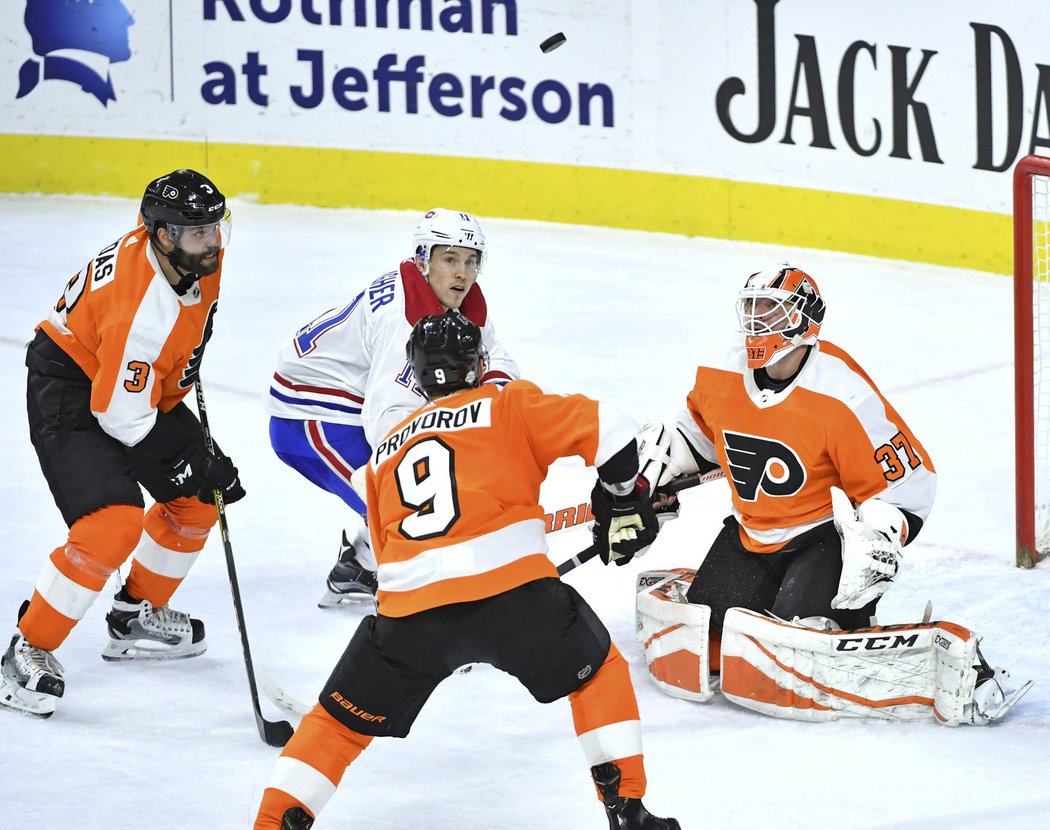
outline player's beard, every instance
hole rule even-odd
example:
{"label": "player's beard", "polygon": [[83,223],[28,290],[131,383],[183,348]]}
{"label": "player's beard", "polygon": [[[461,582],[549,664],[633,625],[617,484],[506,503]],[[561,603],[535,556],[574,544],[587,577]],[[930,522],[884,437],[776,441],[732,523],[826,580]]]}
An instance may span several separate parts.
{"label": "player's beard", "polygon": [[200,276],[207,276],[219,269],[219,248],[214,249],[197,254],[189,254],[182,250],[179,251],[178,263],[179,267],[188,272]]}

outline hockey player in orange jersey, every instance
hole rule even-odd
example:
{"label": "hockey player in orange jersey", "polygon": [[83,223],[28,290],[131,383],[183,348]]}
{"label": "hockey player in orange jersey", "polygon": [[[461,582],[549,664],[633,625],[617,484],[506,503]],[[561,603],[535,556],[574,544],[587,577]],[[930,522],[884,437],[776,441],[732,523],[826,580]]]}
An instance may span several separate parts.
{"label": "hockey player in orange jersey", "polygon": [[[141,225],[103,249],[69,280],[26,352],[30,434],[45,477],[69,531],[67,539],[49,555],[31,597],[19,610],[18,628],[0,659],[0,705],[32,716],[50,717],[65,689],[62,667],[53,654],[86,612],[113,573],[133,554],[131,569],[106,618],[110,638],[101,655],[108,660],[157,659],[195,656],[206,650],[203,623],[167,606],[200,551],[217,516],[211,494],[218,488],[229,505],[245,495],[234,466],[226,455],[206,452],[200,423],[182,400],[195,383],[216,312],[224,244],[229,229],[225,198],[214,184],[194,170],[177,170],[148,184],[141,203]],[[157,502],[146,512],[140,483]]]}
{"label": "hockey player in orange jersey", "polygon": [[527,381],[513,381],[504,388],[479,384],[486,368],[480,328],[456,311],[422,318],[413,329],[407,352],[416,378],[430,401],[376,444],[367,469],[367,505],[378,568],[378,614],[364,619],[320,695],[278,760],[254,825],[257,830],[307,830],[335,790],[345,770],[376,736],[404,737],[434,688],[460,665],[470,662],[486,662],[517,677],[540,703],[569,697],[575,726],[612,830],[678,830],[678,821],[654,817],[641,805],[645,785],[638,711],[627,666],[602,623],[575,589],[561,582],[547,555],[539,487],[551,463],[560,456],[577,455],[598,468],[600,483],[595,488],[596,539],[605,561],[625,561],[652,542],[657,529],[646,482],[638,476],[634,421],[582,395],[549,395]]}
{"label": "hockey player in orange jersey", "polygon": [[[932,508],[937,474],[928,452],[860,366],[843,349],[819,337],[826,306],[815,280],[801,269],[785,266],[750,275],[739,295],[737,307],[744,345],[720,366],[700,366],[685,408],[673,424],[649,424],[642,432],[643,473],[657,488],[678,475],[721,469],[729,481],[733,509],[694,576],[668,575],[663,586],[638,593],[639,636],[653,680],[671,695],[704,701],[713,691],[707,672],[721,672],[721,692],[736,702],[778,716],[820,720],[840,716],[914,718],[934,716],[945,723],[986,722],[1002,715],[1023,693],[1002,669],[992,670],[976,650],[977,637],[960,625],[933,623],[904,634],[871,629],[870,640],[811,633],[869,630],[879,599],[899,573],[903,548],[917,537]],[[853,652],[860,647],[874,656],[860,661]]]}

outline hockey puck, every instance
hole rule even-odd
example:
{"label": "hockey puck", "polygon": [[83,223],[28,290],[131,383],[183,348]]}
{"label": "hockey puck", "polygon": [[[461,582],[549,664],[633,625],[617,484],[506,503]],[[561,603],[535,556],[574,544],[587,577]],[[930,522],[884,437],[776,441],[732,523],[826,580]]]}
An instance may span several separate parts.
{"label": "hockey puck", "polygon": [[566,37],[563,33],[559,32],[544,40],[540,45],[541,51],[546,54],[556,49],[566,42]]}

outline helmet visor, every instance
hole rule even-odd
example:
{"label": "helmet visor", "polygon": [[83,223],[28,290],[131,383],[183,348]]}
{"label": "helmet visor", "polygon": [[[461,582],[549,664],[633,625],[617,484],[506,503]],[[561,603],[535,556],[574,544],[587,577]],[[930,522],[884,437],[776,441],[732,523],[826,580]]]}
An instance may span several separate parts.
{"label": "helmet visor", "polygon": [[232,221],[230,211],[226,210],[221,220],[217,222],[201,225],[188,225],[166,224],[169,235],[176,247],[191,256],[205,255],[216,252],[228,246],[232,232]]}

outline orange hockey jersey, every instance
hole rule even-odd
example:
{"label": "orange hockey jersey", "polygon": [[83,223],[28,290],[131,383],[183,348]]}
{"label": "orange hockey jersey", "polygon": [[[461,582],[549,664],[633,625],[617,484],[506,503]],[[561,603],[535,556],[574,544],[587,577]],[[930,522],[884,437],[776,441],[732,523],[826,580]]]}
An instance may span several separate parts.
{"label": "orange hockey jersey", "polygon": [[539,505],[539,489],[550,464],[557,458],[577,454],[589,465],[599,466],[632,441],[639,425],[617,411],[581,395],[547,395],[529,381],[513,381],[503,389],[490,385],[457,393],[427,404],[393,430],[374,450],[367,472],[367,503],[372,542],[378,566],[378,611],[385,616],[404,616],[433,607],[492,596],[538,578],[558,575],[548,556],[543,509]]}
{"label": "orange hockey jersey", "polygon": [[831,485],[840,486],[855,504],[875,496],[925,520],[932,507],[937,476],[928,454],[860,366],[846,352],[825,340],[812,347],[799,375],[780,392],[758,388],[741,348],[721,368],[701,367],[677,425],[700,455],[719,464],[729,480],[734,513],[741,526],[741,541],[748,550],[761,553],[776,551],[797,535],[832,519]]}
{"label": "orange hockey jersey", "polygon": [[221,269],[199,280],[182,297],[176,293],[163,274],[142,225],[104,249],[68,282],[62,295],[38,329],[43,329],[83,370],[92,381],[91,410],[105,432],[129,447],[138,444],[154,426],[157,410],[168,411],[186,396],[196,379],[217,306]]}

